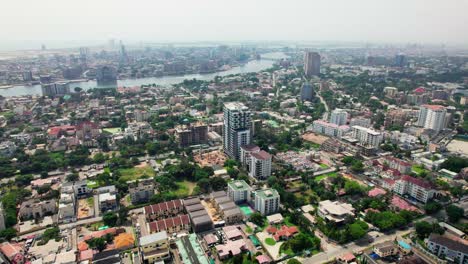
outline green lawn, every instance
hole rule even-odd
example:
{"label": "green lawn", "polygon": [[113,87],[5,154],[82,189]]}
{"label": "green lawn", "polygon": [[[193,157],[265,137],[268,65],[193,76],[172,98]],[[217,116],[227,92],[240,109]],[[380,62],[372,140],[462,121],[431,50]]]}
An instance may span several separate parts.
{"label": "green lawn", "polygon": [[420,165],[413,165],[412,167],[412,171],[419,175],[425,172],[427,173],[428,172],[425,168]]}
{"label": "green lawn", "polygon": [[266,237],[265,242],[267,245],[273,246],[277,243],[276,242],[273,238],[267,238]]}
{"label": "green lawn", "polygon": [[330,168],[329,167],[328,165],[322,163],[320,164],[319,164],[321,168],[326,169]]}
{"label": "green lawn", "polygon": [[98,188],[100,186],[98,182],[96,181],[88,180],[87,183],[87,187],[93,189]]}
{"label": "green lawn", "polygon": [[115,134],[121,132],[121,128],[117,128],[118,127],[114,128],[104,128],[103,131],[106,132],[110,133],[111,134]]}
{"label": "green lawn", "polygon": [[194,195],[194,190],[196,186],[196,183],[185,180],[185,181],[180,182],[176,182],[178,189],[172,192],[177,195],[177,197],[183,198],[191,195]]}
{"label": "green lawn", "polygon": [[150,177],[154,177],[155,173],[153,169],[149,166],[144,166],[146,167],[136,167],[128,169],[120,169],[119,171],[121,175],[119,179],[119,180],[128,181],[135,180],[144,176]]}
{"label": "green lawn", "polygon": [[94,208],[94,197],[90,197],[86,199],[87,203],[89,207]]}
{"label": "green lawn", "polygon": [[337,176],[337,172],[331,172],[333,173],[329,173],[318,176],[314,178],[314,181],[318,182],[326,178],[331,177],[335,177]]}

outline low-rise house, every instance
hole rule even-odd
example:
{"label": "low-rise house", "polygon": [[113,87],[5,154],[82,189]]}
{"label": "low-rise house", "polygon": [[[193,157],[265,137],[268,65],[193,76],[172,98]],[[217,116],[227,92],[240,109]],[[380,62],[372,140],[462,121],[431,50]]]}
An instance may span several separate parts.
{"label": "low-rise house", "polygon": [[398,247],[392,242],[394,241],[388,241],[375,245],[374,248],[374,252],[379,256],[382,258],[388,257],[391,256],[398,254]]}
{"label": "low-rise house", "polygon": [[143,260],[148,263],[155,263],[170,258],[169,245],[168,240],[168,236],[166,231],[160,232],[140,237],[139,243],[141,251],[143,256]]}
{"label": "low-rise house", "polygon": [[57,201],[54,199],[42,201],[37,200],[33,199],[34,200],[29,200],[22,203],[20,207],[18,215],[20,219],[24,220],[31,219],[39,219],[45,217],[43,216],[52,215],[56,213],[57,213]]}
{"label": "low-rise house", "polygon": [[99,204],[99,208],[101,212],[115,211],[118,210],[118,203],[117,199],[116,194],[108,193],[101,193],[103,194],[99,194],[98,198]]}
{"label": "low-rise house", "polygon": [[327,200],[319,202],[318,212],[318,215],[327,220],[330,221],[337,223],[342,223],[346,221],[347,217],[352,217],[355,215],[354,212],[355,211],[351,204],[345,203],[341,203],[337,201],[335,201],[334,201]]}
{"label": "low-rise house", "polygon": [[25,263],[25,253],[23,247],[18,244],[11,243],[7,242],[5,242],[0,245],[0,250],[7,259],[13,264],[21,264]]}

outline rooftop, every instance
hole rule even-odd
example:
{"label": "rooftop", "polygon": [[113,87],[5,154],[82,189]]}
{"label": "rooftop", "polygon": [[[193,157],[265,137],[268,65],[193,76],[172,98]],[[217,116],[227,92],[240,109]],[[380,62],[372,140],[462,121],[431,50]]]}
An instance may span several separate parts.
{"label": "rooftop", "polygon": [[239,191],[243,190],[247,190],[249,187],[249,185],[243,180],[235,180],[228,183],[228,186],[234,190]]}
{"label": "rooftop", "polygon": [[166,240],[168,239],[167,232],[165,231],[161,231],[163,232],[160,232],[152,234],[145,236],[140,237],[140,246],[143,246],[148,245],[162,240]]}

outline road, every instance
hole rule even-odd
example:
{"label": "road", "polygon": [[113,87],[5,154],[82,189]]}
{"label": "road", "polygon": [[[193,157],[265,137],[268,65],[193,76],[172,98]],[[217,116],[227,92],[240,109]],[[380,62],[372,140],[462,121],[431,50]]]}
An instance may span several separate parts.
{"label": "road", "polygon": [[[304,259],[304,263],[314,264],[327,262],[343,255],[348,252],[354,252],[361,251],[372,246],[383,242],[395,240],[395,238],[404,236],[415,231],[414,226],[405,230],[397,230],[394,234],[388,235],[383,235],[374,239],[373,243],[366,243],[362,245],[359,245],[354,242],[352,242],[342,246],[334,247],[327,248],[326,251],[320,253]],[[429,216],[425,217],[417,220],[416,222],[423,221],[433,222],[437,220]]]}

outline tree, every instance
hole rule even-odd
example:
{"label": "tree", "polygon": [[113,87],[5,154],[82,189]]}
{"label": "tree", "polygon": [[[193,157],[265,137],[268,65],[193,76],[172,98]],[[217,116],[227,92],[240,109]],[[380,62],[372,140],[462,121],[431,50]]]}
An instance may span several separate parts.
{"label": "tree", "polygon": [[250,221],[257,225],[258,226],[263,226],[265,221],[264,217],[258,212],[257,212],[250,214]]}
{"label": "tree", "polygon": [[210,180],[207,178],[204,178],[200,179],[197,183],[197,184],[202,192],[206,193],[210,191],[211,185]]}
{"label": "tree", "polygon": [[347,194],[359,194],[363,192],[363,190],[359,183],[355,181],[349,180],[350,181],[346,181],[344,188]]}
{"label": "tree", "polygon": [[417,234],[419,238],[423,239],[429,236],[432,232],[433,228],[431,224],[425,221],[420,221],[415,224],[415,229]]}
{"label": "tree", "polygon": [[301,264],[301,262],[296,259],[293,258],[293,259],[288,260],[287,264]]}
{"label": "tree", "polygon": [[98,163],[98,164],[102,163],[106,160],[106,156],[105,158],[104,154],[100,153],[98,153],[94,155],[93,160],[94,163]]}
{"label": "tree", "polygon": [[462,168],[468,167],[468,159],[466,158],[453,156],[450,156],[441,164],[441,168],[443,168],[457,173],[461,171]]}
{"label": "tree", "polygon": [[79,176],[78,173],[70,173],[72,174],[68,174],[66,177],[67,182],[73,182],[79,180]]}
{"label": "tree", "polygon": [[450,222],[454,223],[458,222],[458,220],[462,218],[464,214],[464,210],[454,205],[450,205],[446,207],[446,212]]}
{"label": "tree", "polygon": [[219,177],[215,177],[211,179],[211,185],[213,189],[213,190],[218,191],[224,189],[224,188],[226,185],[226,180],[223,178]]}
{"label": "tree", "polygon": [[118,218],[117,214],[116,214],[112,212],[107,212],[109,213],[105,213],[103,217],[103,221],[106,226],[108,226],[112,227],[116,225]]}
{"label": "tree", "polygon": [[352,223],[354,224],[349,225],[347,235],[351,236],[352,240],[356,240],[363,237],[366,234],[366,230],[361,227],[361,225],[357,223]]}
{"label": "tree", "polygon": [[429,201],[424,207],[425,210],[427,214],[432,214],[437,213],[441,208],[442,210],[442,205],[440,203],[433,201]]}

